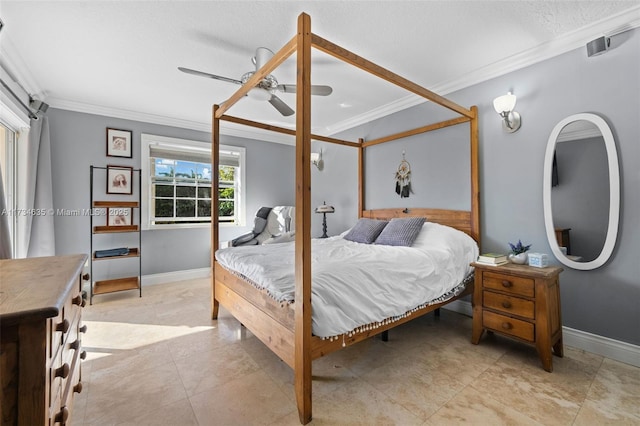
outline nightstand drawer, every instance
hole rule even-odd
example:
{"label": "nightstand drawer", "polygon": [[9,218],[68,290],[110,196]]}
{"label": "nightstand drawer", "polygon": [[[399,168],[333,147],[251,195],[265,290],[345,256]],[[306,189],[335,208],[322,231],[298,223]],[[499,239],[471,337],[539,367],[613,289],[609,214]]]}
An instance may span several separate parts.
{"label": "nightstand drawer", "polygon": [[486,311],[483,311],[483,326],[489,329],[493,329],[502,333],[518,337],[531,342],[535,341],[535,328],[533,324],[528,322]]}
{"label": "nightstand drawer", "polygon": [[535,304],[533,301],[510,296],[489,291],[483,291],[483,306],[487,308],[530,319],[535,319]]}
{"label": "nightstand drawer", "polygon": [[486,289],[492,289],[520,296],[529,297],[534,297],[535,293],[534,279],[516,276],[512,276],[499,273],[489,272],[483,272],[483,287]]}

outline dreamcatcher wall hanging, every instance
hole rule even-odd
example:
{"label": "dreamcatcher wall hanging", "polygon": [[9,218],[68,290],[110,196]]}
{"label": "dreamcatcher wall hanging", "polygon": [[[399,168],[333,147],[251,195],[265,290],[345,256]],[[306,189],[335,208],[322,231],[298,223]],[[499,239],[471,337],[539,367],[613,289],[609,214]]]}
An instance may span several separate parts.
{"label": "dreamcatcher wall hanging", "polygon": [[402,156],[403,158],[399,165],[397,170],[395,174],[396,186],[395,190],[398,195],[402,198],[408,198],[410,193],[413,193],[411,186],[411,168],[409,162],[405,160],[405,153],[403,150]]}

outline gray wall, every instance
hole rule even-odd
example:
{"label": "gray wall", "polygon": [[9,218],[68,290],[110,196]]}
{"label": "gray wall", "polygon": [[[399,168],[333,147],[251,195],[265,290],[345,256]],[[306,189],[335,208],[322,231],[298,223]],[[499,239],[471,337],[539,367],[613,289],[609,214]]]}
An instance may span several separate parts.
{"label": "gray wall", "polygon": [[[640,248],[640,146],[640,31],[635,30],[612,37],[612,49],[603,55],[589,58],[582,48],[448,95],[453,100],[464,106],[478,105],[479,111],[482,251],[508,251],[508,242],[521,241],[532,244],[533,251],[551,254],[544,227],[542,192],[543,160],[548,137],[555,125],[563,118],[581,112],[591,112],[602,116],[612,128],[620,158],[621,180],[621,212],[617,246],[609,262],[597,270],[579,271],[566,268],[560,277],[563,324],[569,327],[638,345],[640,341],[640,314],[636,304],[640,297],[640,263],[637,258]],[[396,143],[381,154],[373,154],[367,163],[367,181],[376,184],[367,188],[367,208],[413,205],[432,207],[430,195],[422,192],[436,180],[447,190],[468,196],[466,187],[460,191],[450,184],[457,173],[457,167],[446,171],[437,178],[429,174],[436,169],[421,147],[406,140]],[[337,209],[333,223],[336,232],[352,225],[357,217],[357,186],[354,182],[357,154],[354,148],[329,146],[325,160],[325,174],[314,182],[313,191],[324,196],[334,193],[332,202]],[[376,137],[437,121],[443,117],[431,118],[429,104],[424,104],[344,133],[339,136],[351,139]],[[510,90],[518,96],[517,110],[522,116],[522,128],[514,134],[505,133],[492,105],[492,100]],[[404,149],[416,175],[414,183],[416,193],[402,201],[392,190],[394,172],[401,158]],[[453,138],[450,129],[434,132],[434,140]],[[455,156],[456,146],[443,144],[441,151],[447,157]]]}
{"label": "gray wall", "polygon": [[[57,109],[49,109],[51,135],[54,203],[54,209],[85,209],[89,207],[89,165],[102,166],[112,164],[140,167],[140,134],[145,133],[205,142],[210,142],[210,134],[177,128]],[[225,136],[220,137],[222,144],[246,147],[246,201],[246,227],[220,227],[220,241],[228,240],[249,231],[253,225],[253,217],[260,206],[287,205],[294,203],[294,174],[293,170],[294,150],[292,146]],[[151,274],[210,267],[210,227],[195,229],[142,231],[142,274]],[[56,254],[90,253],[89,217],[57,215],[55,219],[56,245]],[[107,127],[133,131],[133,158],[106,157],[105,139]],[[103,262],[102,268],[121,267],[113,262]],[[126,241],[109,235],[114,245]]]}

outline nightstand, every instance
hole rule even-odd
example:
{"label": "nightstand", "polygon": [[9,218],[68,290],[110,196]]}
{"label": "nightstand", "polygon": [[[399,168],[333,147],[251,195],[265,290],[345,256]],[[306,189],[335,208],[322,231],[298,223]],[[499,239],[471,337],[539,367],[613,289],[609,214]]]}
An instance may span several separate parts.
{"label": "nightstand", "polygon": [[559,267],[536,268],[524,265],[509,264],[501,266],[493,266],[476,263],[471,263],[475,270],[475,277],[473,303],[473,323],[472,344],[478,344],[484,331],[496,332],[535,346],[544,368],[548,372],[552,371],[552,352],[559,357],[563,357],[563,347],[559,281],[559,274],[564,270]]}

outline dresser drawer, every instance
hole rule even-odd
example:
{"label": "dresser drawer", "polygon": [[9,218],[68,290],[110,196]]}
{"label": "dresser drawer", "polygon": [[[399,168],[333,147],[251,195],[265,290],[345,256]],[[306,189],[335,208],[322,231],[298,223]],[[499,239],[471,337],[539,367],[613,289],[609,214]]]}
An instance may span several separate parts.
{"label": "dresser drawer", "polygon": [[535,328],[533,324],[526,321],[516,319],[506,316],[487,311],[483,311],[483,326],[489,329],[493,329],[502,333],[507,334],[532,342],[535,340]]}
{"label": "dresser drawer", "polygon": [[483,282],[482,284],[485,289],[491,289],[519,296],[530,297],[535,297],[535,290],[534,279],[491,272],[483,272]]}
{"label": "dresser drawer", "polygon": [[483,291],[483,306],[486,308],[529,319],[535,319],[535,303],[532,301],[490,291]]}

